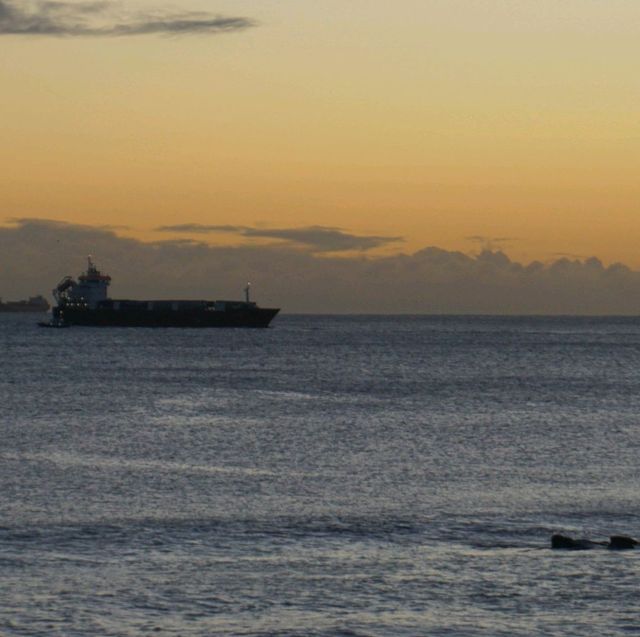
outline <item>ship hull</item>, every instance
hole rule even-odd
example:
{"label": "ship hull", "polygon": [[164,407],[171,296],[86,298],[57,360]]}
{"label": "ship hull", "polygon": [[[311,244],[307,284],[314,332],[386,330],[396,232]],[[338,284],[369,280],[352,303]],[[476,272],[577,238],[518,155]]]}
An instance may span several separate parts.
{"label": "ship hull", "polygon": [[103,327],[170,327],[193,328],[228,328],[232,327],[255,328],[267,328],[280,309],[265,308],[217,310],[205,309],[185,309],[169,310],[157,309],[100,307],[93,309],[70,307],[56,307],[53,312],[54,320],[61,321],[66,325],[73,325]]}

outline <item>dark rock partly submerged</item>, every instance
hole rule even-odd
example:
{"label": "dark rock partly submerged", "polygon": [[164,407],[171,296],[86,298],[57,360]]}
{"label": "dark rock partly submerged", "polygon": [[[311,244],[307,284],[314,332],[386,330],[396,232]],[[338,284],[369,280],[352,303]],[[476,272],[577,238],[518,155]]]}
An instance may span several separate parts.
{"label": "dark rock partly submerged", "polygon": [[551,538],[551,549],[578,550],[587,550],[599,547],[604,547],[613,550],[625,550],[634,548],[640,544],[638,541],[628,536],[623,536],[617,535],[611,536],[609,542],[603,541],[594,541],[586,539],[576,539],[560,534],[554,534]]}
{"label": "dark rock partly submerged", "polygon": [[619,550],[632,549],[639,545],[640,543],[636,540],[628,536],[621,536],[615,535],[610,537],[608,548],[615,550]]}
{"label": "dark rock partly submerged", "polygon": [[601,546],[606,546],[607,542],[597,542],[586,539],[576,539],[560,534],[554,534],[551,538],[551,548],[554,549],[577,550],[586,550]]}

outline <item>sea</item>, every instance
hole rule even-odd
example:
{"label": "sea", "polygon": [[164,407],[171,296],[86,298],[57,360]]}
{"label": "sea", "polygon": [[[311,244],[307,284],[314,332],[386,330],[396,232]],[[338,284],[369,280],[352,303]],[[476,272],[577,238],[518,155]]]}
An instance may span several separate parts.
{"label": "sea", "polygon": [[438,636],[616,636],[640,634],[640,550],[552,551],[549,538],[555,533],[603,541],[615,533],[640,537],[640,318],[279,315],[268,329],[37,328],[38,315],[0,314],[0,636],[287,636],[329,637]]}

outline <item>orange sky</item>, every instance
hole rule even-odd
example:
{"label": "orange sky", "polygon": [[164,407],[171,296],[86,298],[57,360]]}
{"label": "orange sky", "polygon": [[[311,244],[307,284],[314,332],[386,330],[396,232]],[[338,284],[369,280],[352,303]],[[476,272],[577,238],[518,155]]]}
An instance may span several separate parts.
{"label": "orange sky", "polygon": [[[167,238],[152,231],[156,226],[189,223],[287,228],[314,225],[339,227],[357,234],[404,237],[407,241],[384,249],[412,251],[427,245],[470,251],[478,248],[468,237],[509,238],[503,245],[512,258],[549,260],[559,253],[598,257],[640,267],[636,238],[640,233],[640,117],[640,6],[636,0],[405,0],[391,4],[382,0],[303,2],[296,0],[181,0],[180,8],[250,18],[256,25],[233,33],[171,36],[153,34],[125,37],[2,35],[1,80],[0,203],[3,217],[39,217],[80,223],[128,226],[120,232],[148,239]],[[146,14],[168,6],[151,0],[131,0],[126,7]],[[211,241],[238,241],[237,236],[209,235]]]}

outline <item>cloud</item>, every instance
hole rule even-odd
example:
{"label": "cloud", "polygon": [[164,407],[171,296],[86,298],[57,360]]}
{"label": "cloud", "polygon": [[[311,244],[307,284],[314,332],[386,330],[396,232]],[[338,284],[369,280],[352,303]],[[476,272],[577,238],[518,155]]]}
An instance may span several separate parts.
{"label": "cloud", "polygon": [[245,229],[241,226],[225,225],[209,225],[193,223],[185,223],[187,224],[167,225],[155,228],[156,231],[161,232],[189,233],[198,234],[204,234],[220,232],[241,233]]}
{"label": "cloud", "polygon": [[37,219],[15,219],[12,226],[0,227],[0,295],[9,300],[49,291],[64,275],[78,275],[84,268],[86,255],[92,254],[98,266],[113,277],[112,293],[115,298],[240,298],[246,281],[251,280],[257,301],[262,305],[282,307],[285,312],[350,313],[509,314],[640,315],[640,274],[621,264],[606,266],[594,257],[584,260],[561,258],[547,264],[535,261],[526,265],[512,260],[502,251],[484,251],[475,256],[431,246],[412,254],[396,254],[384,257],[319,255],[307,250],[294,249],[287,243],[265,245],[215,246],[191,240],[145,242],[119,236],[111,229]]}
{"label": "cloud", "polygon": [[402,237],[368,236],[360,236],[347,233],[337,228],[316,226],[302,228],[280,229],[264,229],[248,228],[243,232],[244,236],[253,237],[267,237],[281,239],[309,246],[318,252],[331,252],[355,250],[364,251],[383,246],[395,242],[402,241]]}
{"label": "cloud", "polygon": [[189,12],[175,13],[159,12],[134,16],[119,16],[116,11],[116,4],[108,1],[74,2],[39,0],[0,0],[0,35],[61,36],[109,37],[162,34],[167,35],[212,34],[241,30],[256,25],[252,20],[242,17],[225,17],[203,12]]}
{"label": "cloud", "polygon": [[230,233],[251,238],[271,238],[283,240],[289,244],[305,246],[318,253],[351,251],[366,251],[392,243],[402,241],[402,237],[355,235],[334,227],[313,226],[294,228],[268,229],[242,226],[220,225],[183,224],[168,226],[162,226],[155,229],[161,232],[169,232],[203,234],[210,233]]}
{"label": "cloud", "polygon": [[[38,218],[26,217],[8,217],[5,221],[12,226],[21,226],[29,224],[40,226],[44,228],[52,227],[67,228],[71,225],[68,222]],[[79,231],[83,230],[87,232],[93,232],[102,230],[113,231],[131,230],[130,226],[122,224],[106,224],[94,225],[72,224]]]}

